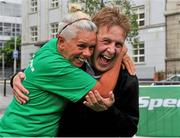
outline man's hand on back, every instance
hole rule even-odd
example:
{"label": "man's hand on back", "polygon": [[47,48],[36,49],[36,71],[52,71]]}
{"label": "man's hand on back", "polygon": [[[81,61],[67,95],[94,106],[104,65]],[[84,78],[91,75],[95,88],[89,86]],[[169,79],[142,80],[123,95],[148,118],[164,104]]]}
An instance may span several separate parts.
{"label": "man's hand on back", "polygon": [[132,75],[136,75],[136,71],[135,66],[131,58],[126,54],[125,54],[123,58],[123,64],[128,71],[129,74]]}
{"label": "man's hand on back", "polygon": [[29,92],[27,89],[26,90],[22,84],[23,79],[24,81],[25,75],[23,72],[18,72],[17,74],[13,79],[13,93],[17,101],[22,104],[26,103],[29,99],[25,94],[28,94]]}

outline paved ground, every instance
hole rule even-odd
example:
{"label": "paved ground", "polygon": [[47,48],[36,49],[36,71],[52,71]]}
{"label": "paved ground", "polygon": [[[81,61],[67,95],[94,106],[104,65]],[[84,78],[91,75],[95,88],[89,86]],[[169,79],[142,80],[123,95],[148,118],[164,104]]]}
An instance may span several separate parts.
{"label": "paved ground", "polygon": [[0,84],[0,118],[1,118],[5,110],[10,103],[13,97],[13,95],[11,91],[10,84],[9,86],[9,81],[7,81],[6,86],[6,96],[4,96],[4,87],[3,89],[4,85],[1,81]]}

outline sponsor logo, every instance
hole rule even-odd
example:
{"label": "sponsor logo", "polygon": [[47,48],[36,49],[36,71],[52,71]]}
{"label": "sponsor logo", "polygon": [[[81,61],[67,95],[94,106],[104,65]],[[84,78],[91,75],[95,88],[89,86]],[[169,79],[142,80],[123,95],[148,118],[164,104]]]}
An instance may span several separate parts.
{"label": "sponsor logo", "polygon": [[174,99],[170,98],[166,99],[158,98],[155,99],[154,97],[154,99],[149,97],[139,97],[139,107],[142,108],[147,108],[148,110],[152,110],[156,108],[165,107],[173,108],[178,107],[180,107],[180,99]]}

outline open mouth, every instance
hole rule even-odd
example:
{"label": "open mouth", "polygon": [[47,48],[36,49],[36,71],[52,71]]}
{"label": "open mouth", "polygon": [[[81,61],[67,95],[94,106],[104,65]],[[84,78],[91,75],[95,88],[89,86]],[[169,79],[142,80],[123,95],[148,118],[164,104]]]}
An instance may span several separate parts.
{"label": "open mouth", "polygon": [[114,56],[112,57],[105,55],[100,55],[100,60],[102,65],[106,65],[110,63],[108,62],[111,62],[113,60]]}

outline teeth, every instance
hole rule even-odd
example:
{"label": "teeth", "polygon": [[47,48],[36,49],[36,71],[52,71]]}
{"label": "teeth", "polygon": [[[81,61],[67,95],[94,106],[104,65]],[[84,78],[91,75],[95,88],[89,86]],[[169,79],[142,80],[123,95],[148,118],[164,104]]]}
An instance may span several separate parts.
{"label": "teeth", "polygon": [[87,59],[79,57],[79,59],[82,63],[83,62]]}
{"label": "teeth", "polygon": [[103,55],[103,57],[109,60],[112,58],[105,55]]}

